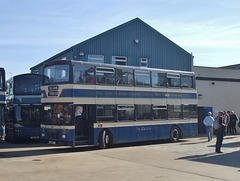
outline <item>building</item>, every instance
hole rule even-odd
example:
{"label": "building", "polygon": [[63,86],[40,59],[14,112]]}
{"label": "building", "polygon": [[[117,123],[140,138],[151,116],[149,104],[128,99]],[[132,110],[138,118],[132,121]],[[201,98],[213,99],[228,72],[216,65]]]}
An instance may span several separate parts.
{"label": "building", "polygon": [[42,69],[45,63],[57,60],[78,60],[103,63],[136,66],[142,66],[154,68],[171,69],[175,70],[192,71],[193,61],[193,56],[150,26],[138,18],[132,20],[107,31],[96,36],[71,47],[57,54],[35,66],[30,68],[32,73],[42,73]]}
{"label": "building", "polygon": [[[240,114],[240,98],[239,94],[240,86],[240,69],[237,69],[240,65],[236,66],[231,66],[216,68],[210,67],[206,67],[194,66],[193,71],[195,72],[198,95],[199,119],[199,123],[202,123],[203,118],[205,117],[208,111],[213,111],[213,117],[217,116],[219,111],[225,111],[223,110],[230,111],[234,111],[239,118]],[[200,128],[199,132],[200,134],[202,129],[203,125],[199,124]],[[239,129],[236,130],[240,133]]]}

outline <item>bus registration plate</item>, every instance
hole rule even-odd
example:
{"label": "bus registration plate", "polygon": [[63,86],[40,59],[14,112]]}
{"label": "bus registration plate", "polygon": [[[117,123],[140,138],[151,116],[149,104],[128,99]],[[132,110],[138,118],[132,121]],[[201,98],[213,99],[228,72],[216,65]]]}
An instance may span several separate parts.
{"label": "bus registration plate", "polygon": [[56,144],[56,142],[54,141],[49,141],[49,144]]}
{"label": "bus registration plate", "polygon": [[31,136],[30,139],[39,139],[39,136]]}

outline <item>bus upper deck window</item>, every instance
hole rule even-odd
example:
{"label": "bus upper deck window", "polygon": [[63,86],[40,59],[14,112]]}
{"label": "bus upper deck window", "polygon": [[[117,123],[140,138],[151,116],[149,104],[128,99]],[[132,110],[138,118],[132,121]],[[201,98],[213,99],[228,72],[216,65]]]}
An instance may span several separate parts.
{"label": "bus upper deck window", "polygon": [[152,86],[155,87],[166,86],[166,75],[165,73],[157,72],[152,72]]}
{"label": "bus upper deck window", "polygon": [[129,86],[133,86],[133,70],[131,69],[122,69],[118,68],[120,69],[116,69],[116,85],[120,86],[122,85]]}
{"label": "bus upper deck window", "polygon": [[97,67],[96,70],[96,80],[98,84],[107,84],[110,85],[108,84],[112,85],[115,84],[115,70],[113,68]]}
{"label": "bus upper deck window", "polygon": [[193,88],[193,77],[192,76],[182,75],[181,78],[181,86],[184,88]]}
{"label": "bus upper deck window", "polygon": [[94,68],[91,66],[74,66],[74,75],[73,80],[74,78],[74,83],[80,83],[93,84],[95,83],[94,76]]}
{"label": "bus upper deck window", "polygon": [[178,74],[167,74],[167,83],[168,87],[180,87],[180,75]]}

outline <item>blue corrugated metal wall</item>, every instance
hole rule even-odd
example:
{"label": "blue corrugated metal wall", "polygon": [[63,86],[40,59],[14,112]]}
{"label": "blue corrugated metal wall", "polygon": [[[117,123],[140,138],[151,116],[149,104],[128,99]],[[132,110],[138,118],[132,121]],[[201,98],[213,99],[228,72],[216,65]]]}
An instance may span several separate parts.
{"label": "blue corrugated metal wall", "polygon": [[[192,71],[193,60],[192,55],[177,45],[157,31],[138,18],[137,18],[130,21],[119,26],[87,40],[72,47],[66,52],[65,52],[67,59],[81,60],[86,61],[89,54],[104,55],[104,63],[112,63],[112,56],[123,56],[127,57],[127,64],[134,66],[140,66],[140,58],[148,58],[148,67],[170,69],[189,71]],[[57,59],[61,59],[64,55],[60,53],[57,55],[47,60],[52,61]],[[139,39],[139,43],[135,43],[135,39]],[[80,51],[84,53],[84,55],[79,55]]]}

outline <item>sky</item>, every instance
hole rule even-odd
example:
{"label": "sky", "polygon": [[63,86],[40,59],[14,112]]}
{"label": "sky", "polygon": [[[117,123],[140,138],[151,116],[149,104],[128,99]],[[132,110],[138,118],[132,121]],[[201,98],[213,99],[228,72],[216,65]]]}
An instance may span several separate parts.
{"label": "sky", "polygon": [[72,46],[135,18],[139,18],[188,52],[194,54],[194,66],[201,66],[218,67],[236,64],[240,64],[240,1],[236,0],[132,0],[40,0],[0,0],[0,67],[4,67],[7,73],[7,78],[16,75],[30,72],[29,68],[39,63]]}

